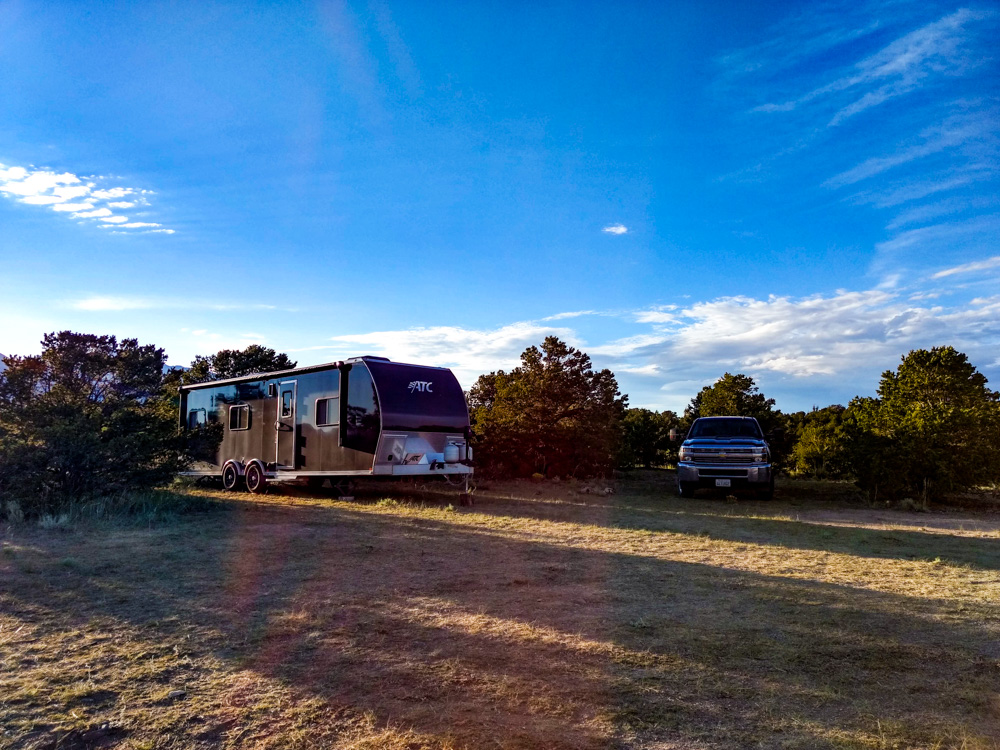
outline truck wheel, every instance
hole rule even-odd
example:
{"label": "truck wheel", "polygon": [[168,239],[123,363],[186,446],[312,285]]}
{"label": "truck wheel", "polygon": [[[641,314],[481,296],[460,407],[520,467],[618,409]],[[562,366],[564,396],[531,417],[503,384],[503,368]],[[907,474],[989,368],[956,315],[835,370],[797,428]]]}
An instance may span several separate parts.
{"label": "truck wheel", "polygon": [[677,486],[677,492],[680,497],[688,498],[693,496],[698,484],[689,482],[678,481]]}
{"label": "truck wheel", "polygon": [[228,464],[223,468],[222,479],[223,488],[228,491],[232,491],[236,489],[240,478],[236,467],[232,464]]}
{"label": "truck wheel", "polygon": [[251,493],[256,494],[264,492],[266,488],[266,479],[263,472],[258,464],[254,463],[247,468],[245,474],[245,479],[247,488]]}

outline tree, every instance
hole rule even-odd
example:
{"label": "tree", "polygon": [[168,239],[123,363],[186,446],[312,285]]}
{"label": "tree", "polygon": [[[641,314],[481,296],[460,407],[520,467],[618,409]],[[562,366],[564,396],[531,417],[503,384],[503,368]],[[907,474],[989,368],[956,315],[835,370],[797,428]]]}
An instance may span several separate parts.
{"label": "tree", "polygon": [[775,401],[764,396],[759,390],[752,377],[746,375],[726,373],[712,385],[704,387],[692,400],[685,411],[685,418],[688,424],[698,417],[709,416],[746,416],[756,418],[766,432],[777,426],[778,414],[773,408]]}
{"label": "tree", "polygon": [[850,404],[845,421],[851,466],[859,485],[874,498],[890,500],[906,496],[918,498],[923,502],[945,493],[1000,479],[1000,394],[987,388],[987,380],[968,360],[967,355],[948,346],[912,351],[903,357],[896,371],[884,371],[876,398],[856,398]]}
{"label": "tree", "polygon": [[297,363],[293,361],[284,353],[277,353],[274,349],[254,344],[242,350],[225,349],[208,356],[196,356],[187,375],[186,383],[204,382],[210,380],[233,378],[247,375],[293,369]]}
{"label": "tree", "polygon": [[792,449],[794,436],[786,432],[784,427],[785,419],[780,411],[774,409],[775,400],[762,394],[751,376],[726,373],[712,385],[704,387],[692,400],[685,410],[682,426],[686,431],[696,418],[710,416],[743,416],[756,418],[768,439],[772,455],[772,463],[777,470],[783,468]]}
{"label": "tree", "polygon": [[794,429],[788,430],[796,437],[790,463],[795,472],[802,475],[823,478],[842,478],[848,473],[846,450],[847,442],[843,426],[844,407],[840,405],[834,405],[821,409],[815,408],[807,414],[801,412],[789,416],[788,428],[794,419]]}
{"label": "tree", "polygon": [[677,415],[671,411],[656,412],[643,408],[631,408],[626,410],[622,426],[623,431],[621,452],[618,466],[625,468],[662,466],[671,461],[673,449],[669,436],[670,430],[677,427],[679,423]]}
{"label": "tree", "polygon": [[20,500],[27,514],[51,512],[60,506],[94,496],[154,486],[173,476],[184,462],[173,420],[165,417],[154,405],[163,377],[164,351],[152,345],[140,346],[136,340],[61,331],[45,335],[41,355],[3,358],[6,368],[0,374],[0,495]]}
{"label": "tree", "polygon": [[583,476],[607,473],[613,468],[619,444],[622,419],[627,399],[619,393],[614,375],[609,370],[593,371],[589,356],[554,337],[547,337],[541,347],[530,347],[521,354],[521,365],[509,372],[499,371],[480,376],[468,394],[478,459],[487,471],[497,474],[527,475],[536,472],[551,476]]}

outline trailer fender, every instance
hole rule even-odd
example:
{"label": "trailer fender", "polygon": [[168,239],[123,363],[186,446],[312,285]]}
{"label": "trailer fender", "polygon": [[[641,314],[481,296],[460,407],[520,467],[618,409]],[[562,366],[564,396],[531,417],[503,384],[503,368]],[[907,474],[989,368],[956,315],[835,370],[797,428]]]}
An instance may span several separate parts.
{"label": "trailer fender", "polygon": [[262,460],[254,458],[249,460],[242,468],[242,473],[244,476],[251,465],[256,465],[259,469],[262,475],[267,476],[267,470],[266,466]]}
{"label": "trailer fender", "polygon": [[221,476],[224,489],[231,491],[236,489],[242,480],[245,472],[242,463],[234,460],[230,460],[223,465]]}
{"label": "trailer fender", "polygon": [[231,459],[224,464],[223,469],[223,473],[226,467],[231,465],[235,467],[238,476],[242,477],[245,473],[245,467],[243,463],[235,459]]}

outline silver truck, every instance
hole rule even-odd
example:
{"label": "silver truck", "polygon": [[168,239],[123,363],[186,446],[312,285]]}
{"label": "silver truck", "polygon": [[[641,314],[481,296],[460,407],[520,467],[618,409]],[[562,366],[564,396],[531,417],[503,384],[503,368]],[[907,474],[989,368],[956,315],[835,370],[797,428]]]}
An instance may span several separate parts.
{"label": "silver truck", "polygon": [[680,496],[690,498],[698,488],[739,488],[755,490],[758,497],[769,500],[773,495],[774,483],[770,449],[757,420],[751,417],[721,416],[699,418],[695,420],[679,449],[677,473],[677,489]]}

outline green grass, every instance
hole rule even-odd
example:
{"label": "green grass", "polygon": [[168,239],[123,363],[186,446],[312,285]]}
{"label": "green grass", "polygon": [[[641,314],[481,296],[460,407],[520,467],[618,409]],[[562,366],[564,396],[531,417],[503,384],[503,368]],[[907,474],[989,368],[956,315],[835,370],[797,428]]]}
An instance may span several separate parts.
{"label": "green grass", "polygon": [[582,483],[497,483],[477,491],[475,507],[459,506],[455,494],[373,495],[348,503],[296,492],[258,497],[191,490],[158,496],[196,513],[162,507],[139,524],[110,515],[75,518],[67,529],[28,523],[0,526],[0,747],[29,748],[109,724],[108,741],[118,747],[565,748],[998,748],[1000,718],[1000,517],[982,513],[907,513],[866,508],[846,484],[785,482],[772,503],[714,495],[681,501],[670,490],[670,475],[653,472],[631,476],[610,496],[581,492]]}

